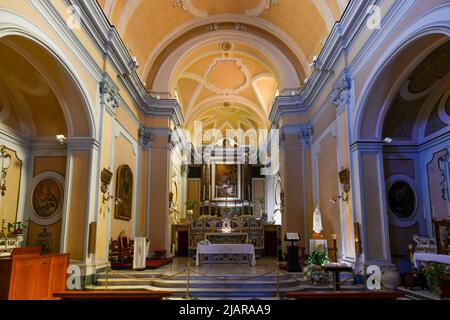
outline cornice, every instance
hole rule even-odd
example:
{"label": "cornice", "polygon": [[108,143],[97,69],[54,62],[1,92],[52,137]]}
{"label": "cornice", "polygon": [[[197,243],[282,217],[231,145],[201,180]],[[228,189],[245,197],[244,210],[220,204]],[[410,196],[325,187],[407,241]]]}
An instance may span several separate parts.
{"label": "cornice", "polygon": [[269,115],[269,120],[273,123],[278,123],[282,115],[303,112],[307,111],[307,107],[303,98],[301,95],[296,95],[292,96],[279,96],[275,98],[271,111]]}
{"label": "cornice", "polygon": [[[82,16],[81,23],[83,29],[93,42],[98,51],[110,62],[117,74],[117,79],[127,92],[135,104],[144,116],[169,116],[178,125],[184,121],[179,103],[162,103],[150,96],[135,70],[137,66],[127,49],[115,27],[111,26],[98,3],[94,0],[65,0],[66,5],[79,7]],[[65,28],[67,33],[72,33],[71,37],[80,42],[67,26],[64,21],[62,27]],[[126,105],[124,100],[119,93],[121,104]],[[53,7],[49,0],[44,0],[48,6]],[[84,47],[85,55],[90,55]],[[54,7],[54,12],[59,15]],[[132,112],[128,105],[129,112]],[[59,17],[60,21],[63,18]]]}

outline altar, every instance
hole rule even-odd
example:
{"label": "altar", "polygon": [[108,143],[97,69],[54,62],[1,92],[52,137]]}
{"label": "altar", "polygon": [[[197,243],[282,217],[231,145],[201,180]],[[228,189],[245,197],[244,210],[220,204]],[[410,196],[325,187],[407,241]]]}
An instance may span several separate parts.
{"label": "altar", "polygon": [[213,244],[246,244],[248,241],[248,234],[246,233],[206,233],[205,238]]}
{"label": "altar", "polygon": [[200,243],[197,247],[196,258],[196,266],[200,266],[202,263],[209,264],[249,264],[252,266],[256,266],[255,247],[250,244],[220,244],[200,245]]}
{"label": "altar", "polygon": [[[189,249],[190,255],[196,255],[197,246],[201,241],[206,240],[213,244],[248,244],[253,245],[256,255],[261,257],[264,253],[264,221],[258,220],[250,216],[234,217],[228,218],[230,219],[208,216],[204,216],[199,219],[191,220],[189,227]],[[223,232],[224,228],[229,224],[230,232]]]}

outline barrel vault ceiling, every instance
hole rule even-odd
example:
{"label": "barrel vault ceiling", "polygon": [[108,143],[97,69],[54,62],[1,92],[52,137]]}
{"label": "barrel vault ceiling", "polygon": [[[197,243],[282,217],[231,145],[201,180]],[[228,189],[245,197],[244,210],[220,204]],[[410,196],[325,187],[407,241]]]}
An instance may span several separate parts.
{"label": "barrel vault ceiling", "polygon": [[[130,52],[139,62],[138,74],[152,93],[166,92],[179,101],[186,119],[185,127],[192,127],[194,120],[203,120],[204,126],[220,129],[231,127],[244,129],[253,128],[266,128],[272,100],[277,93],[298,89],[311,72],[309,65],[315,55],[319,54],[335,22],[339,20],[350,0],[138,0],[98,0],[106,16],[116,28]],[[182,54],[175,54],[178,48],[184,48]]]}

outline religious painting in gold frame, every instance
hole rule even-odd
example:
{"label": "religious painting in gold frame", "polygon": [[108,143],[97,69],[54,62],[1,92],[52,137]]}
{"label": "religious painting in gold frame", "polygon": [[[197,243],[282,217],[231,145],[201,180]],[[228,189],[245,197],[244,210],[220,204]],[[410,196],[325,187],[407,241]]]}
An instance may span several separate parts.
{"label": "religious painting in gold frame", "polygon": [[212,172],[213,190],[214,200],[239,199],[241,198],[241,174],[240,165],[213,164]]}
{"label": "religious painting in gold frame", "polygon": [[118,168],[117,173],[116,197],[115,214],[115,218],[120,220],[129,221],[132,219],[133,190],[133,173],[131,169],[128,165],[123,165]]}

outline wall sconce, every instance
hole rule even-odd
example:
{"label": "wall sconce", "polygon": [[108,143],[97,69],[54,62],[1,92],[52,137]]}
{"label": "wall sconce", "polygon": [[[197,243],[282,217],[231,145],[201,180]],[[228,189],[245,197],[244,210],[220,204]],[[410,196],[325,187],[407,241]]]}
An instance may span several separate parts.
{"label": "wall sconce", "polygon": [[61,134],[60,135],[56,135],[56,140],[62,145],[66,144],[67,140],[68,139],[64,136],[66,135]]}
{"label": "wall sconce", "polygon": [[339,173],[339,177],[340,183],[342,186],[344,192],[340,195],[332,198],[331,201],[332,203],[336,203],[340,200],[347,203],[349,202],[349,197],[348,193],[350,192],[350,173],[349,169],[342,169]]}
{"label": "wall sconce", "polygon": [[103,194],[103,204],[112,199],[113,198],[108,191],[108,188],[110,184],[112,179],[113,173],[111,172],[107,169],[103,169],[101,175],[101,191]]}
{"label": "wall sconce", "polygon": [[0,192],[1,196],[5,196],[6,192],[6,178],[7,172],[11,164],[11,157],[6,151],[6,147],[4,146],[0,146],[0,155],[1,171]]}

